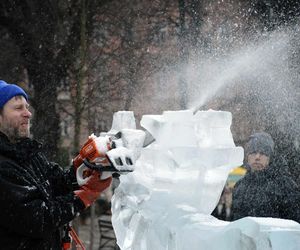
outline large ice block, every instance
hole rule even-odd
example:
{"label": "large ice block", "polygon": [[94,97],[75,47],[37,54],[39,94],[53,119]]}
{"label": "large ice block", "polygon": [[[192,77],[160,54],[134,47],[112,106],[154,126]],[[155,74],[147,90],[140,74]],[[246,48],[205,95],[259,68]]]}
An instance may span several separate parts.
{"label": "large ice block", "polygon": [[[161,115],[146,115],[142,117],[141,125],[151,133],[155,139],[155,143],[148,148],[143,150],[142,156],[140,160],[140,165],[148,165],[152,166],[151,177],[154,180],[155,188],[159,187],[168,190],[175,201],[189,204],[197,208],[199,212],[210,214],[216,205],[226,181],[229,172],[233,168],[241,165],[243,158],[243,149],[240,147],[235,147],[230,129],[232,117],[230,112],[218,111],[198,111],[194,116],[192,111],[188,110],[182,111],[166,111]],[[140,167],[145,170],[144,166]]]}
{"label": "large ice block", "polygon": [[[298,223],[284,220],[247,218],[231,223],[218,220],[210,215],[217,204],[229,173],[233,168],[242,165],[244,153],[242,148],[235,146],[230,129],[232,118],[231,113],[222,111],[201,111],[193,115],[192,111],[185,110],[183,111],[166,111],[161,115],[146,115],[142,117],[141,125],[151,133],[155,140],[150,146],[142,149],[140,157],[136,163],[136,168],[134,172],[120,178],[120,185],[115,191],[112,201],[112,220],[118,244],[122,250],[220,250],[224,249],[231,250],[255,249],[260,250],[292,250],[299,242],[300,228]],[[275,240],[276,236],[281,237],[286,237],[292,241],[288,244],[287,240]],[[285,244],[285,248],[279,248]]]}

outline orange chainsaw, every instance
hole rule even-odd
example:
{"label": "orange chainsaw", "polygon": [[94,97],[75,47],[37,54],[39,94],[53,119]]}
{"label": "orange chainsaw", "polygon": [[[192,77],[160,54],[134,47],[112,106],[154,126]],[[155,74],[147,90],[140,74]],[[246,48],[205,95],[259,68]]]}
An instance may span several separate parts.
{"label": "orange chainsaw", "polygon": [[92,134],[82,148],[77,156],[73,160],[73,166],[77,169],[76,174],[77,181],[80,186],[86,183],[85,173],[88,169],[102,172],[101,179],[105,179],[113,175],[113,176],[127,173],[133,171],[135,166],[134,165],[139,153],[135,153],[143,146],[145,135],[144,131],[138,130],[133,130],[125,129],[115,134],[105,134],[98,137]]}

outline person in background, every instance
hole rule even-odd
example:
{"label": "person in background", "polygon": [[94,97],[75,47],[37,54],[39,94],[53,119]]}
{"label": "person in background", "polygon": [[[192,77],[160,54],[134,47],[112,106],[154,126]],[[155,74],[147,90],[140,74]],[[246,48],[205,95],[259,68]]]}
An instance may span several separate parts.
{"label": "person in background", "polygon": [[222,193],[220,197],[219,201],[217,205],[211,214],[212,215],[217,218],[221,220],[226,220],[226,216],[225,199],[225,187],[222,191]]}
{"label": "person in background", "polygon": [[101,181],[99,172],[92,171],[86,183],[80,187],[76,184],[75,168],[73,165],[65,172],[58,164],[51,162],[46,158],[41,144],[35,140],[29,138],[30,133],[29,129],[30,121],[32,115],[29,110],[28,97],[24,90],[18,86],[13,84],[9,84],[4,81],[0,81],[0,188],[1,192],[0,199],[0,241],[1,249],[17,249],[40,250],[45,249],[62,250],[61,232],[61,228],[68,223],[83,210],[88,207],[99,197],[100,193],[110,185],[111,181],[111,177]]}
{"label": "person in background", "polygon": [[274,142],[270,135],[264,132],[260,132],[251,135],[249,141],[246,145],[245,150],[245,159],[247,171],[246,175],[240,180],[236,184],[233,191],[233,202],[232,206],[233,218],[235,220],[248,216],[257,217],[269,217],[296,220],[295,221],[300,222],[300,195],[299,188],[293,179],[283,158],[277,156],[274,152]]}
{"label": "person in background", "polygon": [[232,213],[231,214],[232,198],[232,188],[228,185],[230,184],[226,184],[223,190],[220,198],[218,203],[216,207],[212,213],[213,216],[221,220],[230,221],[231,221],[232,217],[231,219]]}
{"label": "person in background", "polygon": [[225,190],[224,194],[225,198],[225,205],[226,211],[225,209],[226,215],[226,219],[224,220],[228,221],[231,221],[232,219],[232,214],[231,210],[232,204],[232,186],[231,188],[228,184],[226,187],[225,185]]}

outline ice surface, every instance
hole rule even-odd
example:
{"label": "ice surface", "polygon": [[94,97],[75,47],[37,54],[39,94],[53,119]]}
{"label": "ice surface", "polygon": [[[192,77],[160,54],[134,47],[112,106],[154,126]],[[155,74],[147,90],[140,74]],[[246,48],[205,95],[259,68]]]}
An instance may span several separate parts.
{"label": "ice surface", "polygon": [[140,157],[141,151],[145,138],[145,131],[133,129],[125,128],[121,130],[122,136],[122,140],[123,146],[127,148],[132,150],[133,152],[134,161]]}
{"label": "ice surface", "polygon": [[141,125],[153,135],[156,141],[146,148],[142,148],[140,157],[136,162],[136,168],[134,172],[120,178],[120,185],[115,191],[112,201],[112,220],[118,243],[122,250],[202,250],[220,250],[225,249],[232,250],[255,249],[259,250],[278,249],[286,250],[299,249],[300,227],[298,223],[291,221],[275,219],[247,218],[231,223],[218,220],[210,215],[218,201],[228,175],[232,168],[240,166],[243,160],[243,148],[235,146],[230,129],[231,121],[231,112],[211,111],[201,111],[193,115],[192,111],[168,111],[160,115],[146,115],[142,117]]}
{"label": "ice surface", "polygon": [[158,144],[161,148],[165,147],[182,146],[180,145],[192,146],[196,146],[196,138],[193,132],[194,130],[194,125],[192,121],[193,117],[192,111],[165,111],[162,116],[158,115],[143,115],[141,122],[141,126],[148,130],[156,140],[156,144]]}
{"label": "ice surface", "polygon": [[113,116],[113,121],[111,130],[107,133],[116,133],[122,130],[123,129],[136,129],[136,125],[134,115],[135,114],[131,111],[117,111],[119,112],[115,112]]}
{"label": "ice surface", "polygon": [[216,111],[211,110],[209,111],[199,111],[195,114],[194,118],[195,122],[195,130],[197,138],[198,146],[201,147],[219,147],[223,148],[230,147],[235,147],[230,128],[232,121],[232,116],[230,112]]}

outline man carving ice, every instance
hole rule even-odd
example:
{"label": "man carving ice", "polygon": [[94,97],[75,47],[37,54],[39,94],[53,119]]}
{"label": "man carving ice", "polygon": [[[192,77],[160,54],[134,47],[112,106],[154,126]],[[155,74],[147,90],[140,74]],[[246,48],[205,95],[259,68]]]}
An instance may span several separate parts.
{"label": "man carving ice", "polygon": [[0,188],[1,192],[0,199],[0,241],[1,249],[26,249],[30,250],[39,249],[46,249],[61,250],[62,246],[60,229],[66,224],[72,220],[76,215],[94,202],[102,191],[110,185],[111,181],[111,177],[101,180],[98,172],[92,171],[89,179],[83,186],[73,185],[76,181],[74,165],[66,171],[56,164],[48,161],[43,152],[41,144],[36,141],[29,138],[29,125],[32,114],[29,110],[28,97],[24,90],[16,85],[7,83],[0,80]]}
{"label": "man carving ice", "polygon": [[283,158],[275,156],[274,149],[274,142],[270,135],[264,132],[261,132],[251,135],[249,141],[246,145],[245,150],[245,160],[248,170],[244,178],[237,182],[234,188],[233,195],[233,208],[232,208],[234,220],[247,216],[260,217],[268,217],[288,219],[294,220],[300,223],[300,211],[299,207],[300,203],[300,195],[299,188],[293,179]]}

